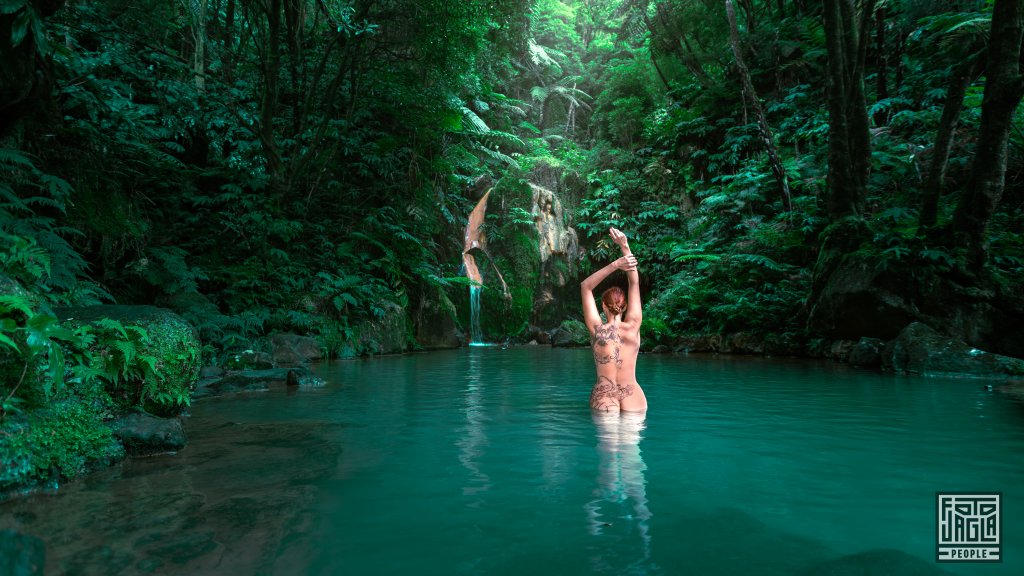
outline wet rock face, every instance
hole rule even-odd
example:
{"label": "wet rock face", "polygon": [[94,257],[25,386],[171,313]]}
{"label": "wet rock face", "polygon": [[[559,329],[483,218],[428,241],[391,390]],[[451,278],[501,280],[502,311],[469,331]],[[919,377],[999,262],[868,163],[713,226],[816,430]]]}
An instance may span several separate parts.
{"label": "wet rock face", "polygon": [[911,323],[897,337],[888,343],[882,352],[881,359],[883,368],[891,371],[925,375],[942,375],[987,378],[1018,378],[1024,375],[1024,360],[989,353],[970,346],[963,342],[939,333],[923,323]]}
{"label": "wet rock face", "polygon": [[415,315],[415,335],[417,343],[427,349],[448,348],[456,348],[460,346],[462,341],[458,331],[453,312],[434,300],[422,299]]}
{"label": "wet rock face", "polygon": [[0,574],[14,576],[32,576],[44,574],[45,554],[45,545],[42,539],[10,529],[0,530]]}
{"label": "wet rock face", "polygon": [[563,210],[558,196],[551,190],[531,184],[532,196],[532,214],[538,234],[538,247],[540,255],[542,272],[542,280],[559,287],[564,286],[569,279],[568,272],[573,268],[569,265],[576,262],[579,258],[578,238],[574,229],[566,225]]}

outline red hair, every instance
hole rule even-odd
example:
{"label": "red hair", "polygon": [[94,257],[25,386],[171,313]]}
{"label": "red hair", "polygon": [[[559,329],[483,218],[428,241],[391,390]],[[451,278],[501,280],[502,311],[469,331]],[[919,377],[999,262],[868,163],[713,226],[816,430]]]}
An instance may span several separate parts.
{"label": "red hair", "polygon": [[617,286],[613,286],[605,291],[602,295],[601,299],[602,303],[612,315],[621,315],[626,308],[626,297],[624,291]]}

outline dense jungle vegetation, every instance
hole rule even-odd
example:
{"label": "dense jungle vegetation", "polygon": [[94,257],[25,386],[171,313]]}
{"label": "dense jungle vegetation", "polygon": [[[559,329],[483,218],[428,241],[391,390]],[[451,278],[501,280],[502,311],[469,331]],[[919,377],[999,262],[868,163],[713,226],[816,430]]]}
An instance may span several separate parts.
{"label": "dense jungle vegetation", "polygon": [[[781,351],[813,354],[834,338],[889,337],[914,318],[996,352],[1024,355],[1018,331],[1024,274],[1024,135],[1020,113],[1022,0],[146,0],[0,0],[0,336],[3,415],[24,412],[98,386],[126,403],[186,404],[188,393],[160,388],[160,359],[138,352],[150,334],[113,321],[78,328],[58,320],[57,307],[107,303],[152,304],[173,309],[198,328],[207,364],[278,330],[314,335],[330,355],[377,352],[372,326],[397,314],[409,348],[433,325],[465,325],[466,283],[460,270],[465,219],[484,188],[494,188],[486,230],[510,284],[510,302],[488,286],[489,338],[525,340],[534,323],[546,329],[578,313],[574,287],[559,314],[540,319],[532,311],[538,274],[528,183],[555,187],[583,251],[571,278],[614,256],[605,234],[610,225],[625,230],[640,261],[645,301],[645,345],[672,344],[683,334],[755,334]],[[856,297],[838,298],[836,284],[866,283]]]}

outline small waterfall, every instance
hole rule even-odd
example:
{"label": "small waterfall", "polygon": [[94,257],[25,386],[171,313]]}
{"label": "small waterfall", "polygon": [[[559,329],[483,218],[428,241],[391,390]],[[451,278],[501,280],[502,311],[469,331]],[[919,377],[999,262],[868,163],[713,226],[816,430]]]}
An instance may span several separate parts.
{"label": "small waterfall", "polygon": [[483,341],[483,336],[480,321],[480,301],[482,286],[472,285],[470,287],[470,346],[481,346],[486,345]]}

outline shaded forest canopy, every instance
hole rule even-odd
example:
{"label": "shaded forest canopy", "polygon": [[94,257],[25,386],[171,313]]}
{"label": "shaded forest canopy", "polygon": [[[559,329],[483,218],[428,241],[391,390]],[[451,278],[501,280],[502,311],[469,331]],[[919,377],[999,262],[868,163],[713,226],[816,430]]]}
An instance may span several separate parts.
{"label": "shaded forest canopy", "polygon": [[[511,302],[488,289],[490,339],[528,339],[534,324],[546,329],[577,313],[575,299],[542,319],[533,310],[537,275],[529,183],[557,188],[566,224],[578,230],[583,258],[570,276],[612,257],[604,236],[609,225],[625,230],[640,261],[645,301],[645,345],[674,344],[682,335],[747,333],[781,342],[782,351],[812,354],[834,338],[889,337],[915,319],[990,351],[1024,356],[1019,326],[1024,272],[1024,211],[1020,0],[314,0],[68,1],[0,0],[0,282],[0,345],[9,359],[31,358],[62,383],[49,342],[89,347],[59,325],[52,308],[105,303],[152,304],[176,310],[198,328],[209,362],[276,331],[315,335],[330,355],[379,351],[367,328],[397,313],[406,346],[419,346],[432,325],[466,325],[466,283],[460,270],[463,226],[483,187],[495,189],[487,228],[498,259],[510,272]],[[25,360],[3,375],[2,396],[13,400]]]}

